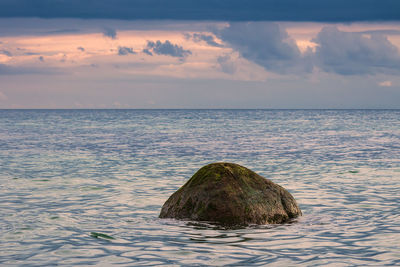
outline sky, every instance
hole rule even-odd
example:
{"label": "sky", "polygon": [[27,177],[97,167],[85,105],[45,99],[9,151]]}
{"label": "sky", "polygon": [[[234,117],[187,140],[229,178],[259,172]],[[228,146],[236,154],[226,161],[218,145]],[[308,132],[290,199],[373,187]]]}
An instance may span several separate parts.
{"label": "sky", "polygon": [[324,1],[318,0],[250,0],[145,0],[85,1],[69,0],[0,0],[0,108],[295,108],[366,108],[371,109],[400,108],[400,7],[400,0],[383,0]]}

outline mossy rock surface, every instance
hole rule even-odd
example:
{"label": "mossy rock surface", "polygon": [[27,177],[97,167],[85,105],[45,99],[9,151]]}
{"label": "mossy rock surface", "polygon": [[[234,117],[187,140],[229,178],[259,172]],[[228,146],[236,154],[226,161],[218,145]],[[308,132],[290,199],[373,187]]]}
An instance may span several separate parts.
{"label": "mossy rock surface", "polygon": [[285,223],[291,219],[301,215],[301,211],[292,195],[287,190],[282,187],[246,168],[237,164],[229,163],[213,163],[203,167],[194,174],[190,180],[173,194],[170,197],[163,206],[159,218],[170,218],[214,222],[226,225],[271,224],[276,224]]}

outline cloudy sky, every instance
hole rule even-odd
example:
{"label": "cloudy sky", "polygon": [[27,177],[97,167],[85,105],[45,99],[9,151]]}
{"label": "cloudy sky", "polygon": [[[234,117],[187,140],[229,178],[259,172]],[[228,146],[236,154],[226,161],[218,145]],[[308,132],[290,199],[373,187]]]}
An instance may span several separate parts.
{"label": "cloudy sky", "polygon": [[320,1],[314,0],[251,0],[130,0],[99,1],[57,0],[0,0],[0,108],[400,108],[400,11],[400,0],[386,0]]}

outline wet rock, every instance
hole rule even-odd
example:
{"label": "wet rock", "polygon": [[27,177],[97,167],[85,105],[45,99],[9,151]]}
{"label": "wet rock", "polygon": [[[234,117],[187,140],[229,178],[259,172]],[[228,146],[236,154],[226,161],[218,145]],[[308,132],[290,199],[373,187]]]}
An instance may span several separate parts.
{"label": "wet rock", "polygon": [[213,163],[203,167],[195,173],[189,181],[173,194],[170,197],[163,206],[159,218],[166,218],[185,219],[190,220],[216,222],[225,225],[271,224],[278,224],[286,222],[301,215],[301,211],[292,195],[285,189],[269,180],[242,166],[231,163]]}

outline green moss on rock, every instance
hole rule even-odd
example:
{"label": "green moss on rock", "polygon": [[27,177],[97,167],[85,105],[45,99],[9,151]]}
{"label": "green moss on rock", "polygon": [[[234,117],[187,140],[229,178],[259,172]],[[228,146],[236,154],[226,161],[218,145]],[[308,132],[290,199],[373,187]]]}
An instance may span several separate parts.
{"label": "green moss on rock", "polygon": [[205,166],[198,170],[186,184],[173,194],[170,197],[163,206],[160,214],[160,218],[171,218],[215,222],[227,225],[268,224],[279,224],[301,215],[301,211],[292,195],[282,187],[244,167],[233,163],[214,163]]}

